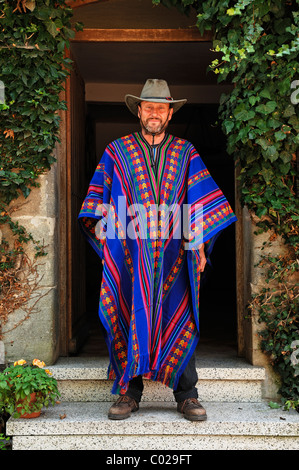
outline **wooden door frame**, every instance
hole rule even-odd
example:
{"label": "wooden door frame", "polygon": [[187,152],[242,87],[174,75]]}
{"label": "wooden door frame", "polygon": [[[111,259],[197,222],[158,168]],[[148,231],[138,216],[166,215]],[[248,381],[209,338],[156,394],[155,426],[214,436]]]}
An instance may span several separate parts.
{"label": "wooden door frame", "polygon": [[[71,289],[72,284],[70,236],[70,196],[69,192],[71,172],[71,131],[70,114],[69,109],[60,113],[61,121],[61,142],[58,147],[59,156],[58,160],[59,228],[59,253],[58,257],[59,269],[59,283],[60,355],[65,356],[69,354],[69,347],[68,343],[71,333]],[[140,43],[149,42],[210,42],[212,38],[211,32],[201,35],[197,29],[87,29],[77,33],[72,41],[89,44],[99,42],[136,42]],[[243,357],[245,353],[244,330],[244,261],[242,211],[237,183],[235,184],[235,212],[238,218],[236,225],[236,268],[237,328],[238,354]],[[70,79],[67,79],[64,93],[61,98],[67,102],[67,108],[71,97]],[[235,171],[235,182],[237,182],[237,171]]]}
{"label": "wooden door frame", "polygon": [[[58,259],[58,276],[59,282],[58,286],[59,300],[59,346],[60,356],[67,356],[69,353],[69,339],[71,335],[71,291],[72,287],[71,268],[71,255],[70,222],[71,212],[70,207],[71,201],[69,187],[70,189],[71,171],[71,123],[68,103],[69,104],[71,100],[70,76],[65,81],[65,88],[60,96],[61,100],[67,102],[67,111],[60,111],[59,115],[61,120],[60,127],[60,141],[57,146],[58,160],[58,226],[58,238],[59,242]],[[65,56],[70,59],[70,50],[65,50]]]}

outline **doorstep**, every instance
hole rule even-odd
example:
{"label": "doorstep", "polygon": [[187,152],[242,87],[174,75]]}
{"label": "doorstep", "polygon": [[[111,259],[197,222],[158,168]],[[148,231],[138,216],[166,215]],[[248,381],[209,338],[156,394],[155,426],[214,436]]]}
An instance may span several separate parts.
{"label": "doorstep", "polygon": [[[200,399],[204,401],[234,401],[255,402],[262,400],[263,390],[263,383],[266,377],[264,368],[251,365],[242,358],[234,357],[219,357],[209,356],[197,358],[198,388]],[[55,365],[49,368],[58,382],[58,387],[63,401],[111,401],[115,398],[111,395],[112,381],[107,379],[107,371],[109,359],[104,357],[92,358],[73,357],[69,358],[60,358]],[[173,394],[171,389],[159,383],[144,379],[144,387],[143,400],[150,401],[173,401]]]}
{"label": "doorstep", "polygon": [[252,403],[230,403],[216,402],[202,403],[207,410],[208,420],[203,422],[190,422],[177,412],[175,403],[148,402],[140,404],[140,410],[126,420],[120,421],[108,420],[107,413],[111,403],[84,402],[63,402],[43,411],[40,417],[32,420],[10,419],[7,423],[7,435],[13,436],[13,450],[170,450],[299,450],[299,414],[293,410],[271,409],[266,402]]}

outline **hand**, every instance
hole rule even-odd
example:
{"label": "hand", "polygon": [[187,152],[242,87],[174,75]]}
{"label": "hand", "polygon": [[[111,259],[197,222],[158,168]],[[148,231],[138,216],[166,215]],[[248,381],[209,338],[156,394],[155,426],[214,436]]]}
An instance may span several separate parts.
{"label": "hand", "polygon": [[205,268],[206,262],[207,262],[204,250],[204,244],[202,244],[199,246],[200,262],[200,271],[203,272]]}

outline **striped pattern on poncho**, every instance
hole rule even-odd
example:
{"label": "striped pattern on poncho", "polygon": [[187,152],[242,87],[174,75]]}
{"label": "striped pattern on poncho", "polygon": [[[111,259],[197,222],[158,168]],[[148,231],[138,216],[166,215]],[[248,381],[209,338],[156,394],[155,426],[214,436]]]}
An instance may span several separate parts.
{"label": "striped pattern on poncho", "polygon": [[[98,255],[104,260],[99,307],[99,315],[105,331],[105,337],[110,357],[108,377],[115,380],[111,393],[124,393],[130,379],[138,375],[161,382],[174,389],[197,344],[199,336],[199,316],[200,260],[198,244],[203,242],[208,252],[216,236],[220,231],[237,220],[227,200],[212,178],[196,150],[190,142],[167,134],[156,150],[156,167],[152,161],[151,147],[139,132],[119,139],[108,145],[90,183],[79,217],[81,228]],[[188,214],[187,237],[182,219],[187,207]]]}

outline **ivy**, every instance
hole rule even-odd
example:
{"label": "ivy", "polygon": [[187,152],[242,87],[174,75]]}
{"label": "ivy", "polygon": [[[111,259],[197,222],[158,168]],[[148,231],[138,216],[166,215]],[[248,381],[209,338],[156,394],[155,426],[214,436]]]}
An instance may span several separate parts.
{"label": "ivy", "polygon": [[[27,230],[12,218],[10,203],[21,195],[27,198],[33,188],[39,186],[38,177],[50,169],[55,160],[53,153],[55,145],[59,140],[59,128],[60,122],[58,111],[66,109],[66,103],[61,100],[60,93],[64,87],[65,80],[71,68],[71,60],[65,57],[65,49],[70,46],[70,40],[75,33],[71,26],[72,10],[66,5],[64,0],[0,0],[0,83],[4,92],[0,104],[0,225],[8,227],[11,231],[13,243],[8,243],[4,239],[0,241],[1,269],[1,279],[14,279],[13,264],[18,271],[20,260],[25,260],[24,246],[30,242],[35,246],[36,256],[45,256],[45,248],[40,242],[35,240]],[[0,290],[2,312],[0,318],[2,325],[5,314],[5,302],[3,307],[5,287],[2,283]],[[16,274],[15,282],[11,284],[10,293],[19,285]],[[82,25],[78,24],[75,28],[80,29]]]}
{"label": "ivy", "polygon": [[299,406],[299,377],[290,358],[294,352],[290,344],[299,344],[298,287],[295,277],[298,273],[298,203],[296,183],[296,166],[299,128],[298,109],[299,98],[298,61],[299,40],[298,33],[298,1],[264,0],[210,0],[200,1],[178,0],[153,0],[154,5],[163,4],[168,7],[177,7],[187,15],[194,8],[197,15],[197,26],[201,33],[212,30],[215,58],[208,68],[217,75],[219,83],[229,82],[234,85],[232,92],[221,97],[219,109],[219,120],[227,139],[227,150],[234,158],[240,169],[240,181],[242,204],[247,206],[257,226],[258,231],[271,231],[273,239],[280,234],[287,248],[287,255],[276,258],[268,254],[262,257],[261,266],[267,266],[265,277],[266,288],[261,293],[254,295],[250,306],[251,310],[258,312],[259,320],[265,327],[261,332],[261,347],[269,356],[275,370],[279,372],[282,382],[280,391],[284,400],[295,408]]}
{"label": "ivy", "polygon": [[73,11],[64,5],[65,1],[25,1],[10,1],[0,0],[1,15],[0,52],[1,68],[0,77],[5,87],[5,102],[2,106],[0,121],[1,151],[0,186],[1,203],[8,204],[21,193],[27,198],[31,188],[36,186],[38,176],[50,168],[54,161],[53,149],[58,139],[59,123],[58,111],[65,108],[65,103],[61,101],[59,96],[70,66],[70,60],[64,57],[64,49],[69,46],[69,41],[75,33],[70,27],[70,19]]}

